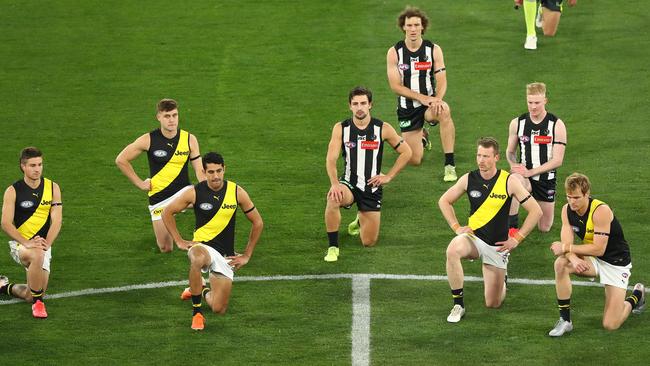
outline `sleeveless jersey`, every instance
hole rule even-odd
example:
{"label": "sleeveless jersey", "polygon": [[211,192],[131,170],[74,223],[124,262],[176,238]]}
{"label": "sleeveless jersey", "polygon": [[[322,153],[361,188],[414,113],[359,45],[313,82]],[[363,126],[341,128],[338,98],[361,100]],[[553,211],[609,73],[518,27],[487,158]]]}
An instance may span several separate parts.
{"label": "sleeveless jersey", "polygon": [[364,192],[375,192],[382,187],[371,187],[366,182],[373,176],[380,174],[384,143],[382,139],[382,135],[383,121],[371,117],[371,121],[365,129],[361,130],[353,123],[352,119],[347,119],[341,123],[342,131],[342,152],[344,159],[344,174],[343,179]]}
{"label": "sleeveless jersey", "polygon": [[53,185],[52,181],[46,178],[42,178],[38,187],[34,189],[29,186],[21,179],[13,184],[16,193],[16,197],[14,215],[14,224],[23,238],[30,239],[37,235],[46,238],[50,225],[50,212],[53,194]]}
{"label": "sleeveless jersey", "polygon": [[[557,122],[557,116],[547,112],[543,120],[539,123],[534,123],[530,118],[529,113],[522,114],[518,119],[518,123],[517,132],[519,141],[520,159],[521,164],[525,165],[527,169],[533,169],[549,161],[552,157],[553,146],[555,143],[555,129]],[[551,181],[556,179],[556,172],[555,169],[532,177],[530,178],[534,180]]]}
{"label": "sleeveless jersey", "polygon": [[236,191],[237,187],[236,183],[224,180],[224,185],[220,190],[215,192],[208,185],[206,180],[195,185],[196,200],[193,207],[196,219],[195,229],[193,237],[193,241],[203,243],[212,247],[224,256],[230,256],[234,255],[234,248],[236,212],[238,205],[237,195]]}
{"label": "sleeveless jersey", "polygon": [[494,243],[507,240],[508,236],[508,216],[512,198],[507,191],[507,181],[510,174],[503,170],[498,170],[496,175],[488,180],[482,178],[478,169],[469,173],[468,178],[467,193],[470,203],[470,209],[469,226],[473,230],[475,235],[489,245],[494,246]]}
{"label": "sleeveless jersey", "polygon": [[[408,49],[404,40],[400,40],[394,47],[397,53],[398,59],[398,69],[401,77],[402,85],[420,94],[431,96],[435,96],[435,80],[433,72],[434,62],[433,56],[434,44],[430,41],[424,39],[421,46],[417,51],[412,52]],[[419,101],[410,99],[399,95],[398,100],[398,107],[404,109],[412,109],[422,105]]]}
{"label": "sleeveless jersey", "polygon": [[[610,233],[607,244],[606,249],[604,254],[598,258],[610,264],[618,266],[625,266],[631,263],[631,258],[628,244],[625,239],[621,226],[615,215],[610,225]],[[596,208],[606,203],[596,199],[590,198],[588,209],[584,215],[580,216],[567,205],[567,213],[568,219],[573,231],[583,242],[583,244],[593,244],[594,231],[593,214]]]}
{"label": "sleeveless jersey", "polygon": [[162,133],[160,128],[150,132],[150,147],[147,154],[149,163],[152,190],[148,192],[150,205],[156,204],[172,196],[184,187],[190,185],[188,170],[188,164],[190,151],[189,144],[189,132],[180,129],[173,139],[167,139]]}

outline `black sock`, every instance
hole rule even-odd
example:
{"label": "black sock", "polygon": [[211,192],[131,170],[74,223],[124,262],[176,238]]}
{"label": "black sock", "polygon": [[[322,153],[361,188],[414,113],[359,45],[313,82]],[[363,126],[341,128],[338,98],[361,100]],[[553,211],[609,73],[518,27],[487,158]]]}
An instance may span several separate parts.
{"label": "black sock", "polygon": [[454,154],[453,152],[451,153],[445,153],[445,165],[448,165],[455,166],[454,158]]}
{"label": "black sock", "polygon": [[0,294],[4,294],[6,295],[13,296],[12,291],[12,289],[14,285],[13,283],[8,283],[8,284],[0,288]]}
{"label": "black sock", "polygon": [[210,288],[204,286],[202,290],[201,295],[205,298],[208,292],[210,292]]}
{"label": "black sock", "polygon": [[33,303],[35,303],[38,301],[43,301],[43,290],[34,290],[30,288],[31,295],[33,300]]}
{"label": "black sock", "polygon": [[632,309],[635,309],[638,305],[639,302],[642,297],[642,295],[641,291],[637,290],[634,290],[632,294],[625,299],[625,301],[629,302],[632,306]]}
{"label": "black sock", "polygon": [[513,214],[515,215],[509,215],[508,220],[509,224],[509,228],[518,228],[518,214]]}
{"label": "black sock", "polygon": [[336,232],[327,232],[329,242],[329,246],[332,247],[339,247],[338,240],[338,231],[334,231]]}
{"label": "black sock", "polygon": [[196,313],[201,313],[201,303],[202,299],[200,294],[198,295],[192,295],[192,301],[193,311],[193,315],[198,314]]}
{"label": "black sock", "polygon": [[461,289],[453,289],[451,290],[452,296],[454,303],[454,305],[459,305],[464,308],[463,292],[463,288],[459,288]]}
{"label": "black sock", "polygon": [[559,312],[560,312],[560,317],[564,320],[568,322],[570,322],[571,321],[570,316],[570,298],[568,299],[557,299]]}

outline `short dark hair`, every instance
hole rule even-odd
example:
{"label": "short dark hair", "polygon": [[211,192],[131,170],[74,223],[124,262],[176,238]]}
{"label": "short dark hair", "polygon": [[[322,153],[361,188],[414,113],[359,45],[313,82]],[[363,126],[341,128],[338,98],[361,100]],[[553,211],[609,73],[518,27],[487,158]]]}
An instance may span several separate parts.
{"label": "short dark hair", "polygon": [[202,165],[203,169],[207,169],[207,164],[219,164],[223,166],[224,166],[224,161],[223,157],[219,153],[213,152],[209,152],[205,154],[204,154],[202,158]]}
{"label": "short dark hair", "polygon": [[408,6],[398,15],[398,26],[402,31],[405,24],[406,18],[417,17],[421,18],[422,28],[423,26],[422,33],[423,35],[428,26],[429,20],[426,14],[421,9],[414,7]]}
{"label": "short dark hair", "polygon": [[166,98],[159,101],[157,105],[157,111],[158,113],[171,111],[178,108],[178,104],[174,99],[170,99]]}
{"label": "short dark hair", "polygon": [[351,90],[349,94],[349,102],[350,104],[354,96],[366,95],[369,103],[372,103],[372,92],[368,89],[364,87],[360,86],[357,86]]}
{"label": "short dark hair", "polygon": [[480,137],[477,142],[477,146],[480,146],[484,148],[493,148],[495,155],[499,155],[499,146],[498,142],[495,138],[491,137]]}
{"label": "short dark hair", "polygon": [[42,157],[42,153],[38,148],[34,147],[25,147],[21,152],[19,161],[21,165],[23,164],[29,159],[37,157]]}

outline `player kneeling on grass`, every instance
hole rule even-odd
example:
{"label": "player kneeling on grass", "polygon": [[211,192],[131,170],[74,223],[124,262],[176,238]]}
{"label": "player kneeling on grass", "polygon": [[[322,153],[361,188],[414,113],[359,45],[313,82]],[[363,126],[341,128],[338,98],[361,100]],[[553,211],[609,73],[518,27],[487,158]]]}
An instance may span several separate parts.
{"label": "player kneeling on grass", "polygon": [[[189,279],[189,287],[185,289],[181,295],[181,299],[186,300],[191,298],[193,308],[192,329],[201,331],[204,327],[204,318],[200,309],[203,296],[213,312],[225,315],[232,287],[233,272],[249,262],[263,229],[263,221],[259,213],[245,190],[233,182],[224,180],[225,168],[223,157],[217,153],[209,152],[203,156],[202,164],[206,179],[185,192],[164,209],[162,216],[164,224],[180,249],[187,250],[190,262]],[[241,208],[248,219],[252,224],[244,254],[235,256],[234,248],[236,208]],[[196,220],[195,229],[192,241],[184,240],[178,231],[174,215],[192,204]],[[209,287],[204,287],[201,272],[209,274]]]}
{"label": "player kneeling on grass", "polygon": [[[555,265],[556,292],[560,318],[553,329],[549,332],[550,336],[557,337],[571,331],[573,327],[570,316],[570,301],[572,290],[570,274],[588,277],[599,277],[600,281],[605,287],[605,306],[602,324],[605,329],[610,330],[618,329],[632,312],[639,315],[645,308],[645,286],[640,283],[635,284],[632,295],[625,297],[632,266],[630,252],[620,224],[608,205],[590,196],[590,183],[588,177],[578,173],[574,173],[565,180],[567,202],[562,209],[561,241],[553,243],[550,248],[557,257]],[[574,234],[582,240],[582,245],[573,245]]]}
{"label": "player kneeling on grass", "polygon": [[[442,195],[439,201],[440,210],[456,235],[449,244],[446,253],[446,270],[454,304],[447,321],[453,323],[459,322],[465,313],[463,298],[464,275],[461,260],[481,258],[484,282],[485,306],[491,308],[500,308],[506,294],[505,278],[507,269],[509,253],[518,246],[525,237],[537,224],[542,215],[540,206],[518,180],[510,176],[507,171],[497,169],[496,164],[499,159],[499,146],[497,141],[491,137],[479,138],[476,157],[478,169],[464,175]],[[513,196],[529,213],[519,231],[514,237],[508,237],[508,214]],[[468,226],[460,226],[452,205],[466,192],[470,205],[470,214]]]}
{"label": "player kneeling on grass", "polygon": [[25,267],[27,274],[26,284],[11,284],[6,276],[0,276],[0,294],[13,296],[32,302],[32,315],[36,318],[47,318],[47,314],[43,299],[48,284],[52,252],[51,248],[59,233],[62,225],[62,210],[61,191],[57,184],[42,176],[43,168],[43,160],[41,151],[34,147],[28,147],[22,150],[20,158],[20,167],[24,174],[23,178],[7,188],[4,194],[1,223],[3,229],[12,240],[9,241],[10,253],[15,261]]}

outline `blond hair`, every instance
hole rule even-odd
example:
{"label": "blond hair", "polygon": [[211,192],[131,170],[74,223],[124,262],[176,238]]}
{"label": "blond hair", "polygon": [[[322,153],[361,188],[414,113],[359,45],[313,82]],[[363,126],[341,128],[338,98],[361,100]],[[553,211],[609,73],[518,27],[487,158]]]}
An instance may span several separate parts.
{"label": "blond hair", "polygon": [[588,177],[580,173],[574,172],[566,178],[565,183],[565,188],[567,192],[574,192],[578,190],[584,195],[590,192],[591,185]]}
{"label": "blond hair", "polygon": [[527,95],[541,95],[546,96],[546,86],[544,83],[540,82],[534,82],[526,85]]}

